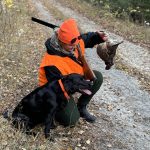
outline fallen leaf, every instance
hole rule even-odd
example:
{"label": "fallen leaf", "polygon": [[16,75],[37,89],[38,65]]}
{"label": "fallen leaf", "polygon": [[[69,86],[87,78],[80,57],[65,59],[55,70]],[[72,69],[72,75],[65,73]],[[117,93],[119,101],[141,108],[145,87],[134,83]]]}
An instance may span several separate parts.
{"label": "fallen leaf", "polygon": [[71,135],[71,132],[70,131],[66,134]]}
{"label": "fallen leaf", "polygon": [[6,140],[5,142],[3,139],[2,144],[4,146],[6,146],[8,144]]}
{"label": "fallen leaf", "polygon": [[85,131],[81,130],[79,131],[77,132],[82,135]]}
{"label": "fallen leaf", "polygon": [[76,147],[75,146],[75,150],[80,150],[80,148]]}
{"label": "fallen leaf", "polygon": [[111,144],[107,144],[107,147],[111,148],[113,146]]}
{"label": "fallen leaf", "polygon": [[63,139],[61,140],[66,142],[70,140],[67,138],[61,138]]}
{"label": "fallen leaf", "polygon": [[90,140],[87,140],[86,142],[89,146],[90,144]]}
{"label": "fallen leaf", "polygon": [[68,150],[73,150],[73,149],[69,147],[69,148],[66,149]]}
{"label": "fallen leaf", "polygon": [[86,130],[89,129],[88,126],[84,126],[84,127]]}
{"label": "fallen leaf", "polygon": [[[40,145],[39,149],[40,147],[40,150],[44,150],[46,147],[44,145]],[[25,150],[26,150],[26,149],[25,148]]]}
{"label": "fallen leaf", "polygon": [[110,104],[110,105],[107,106],[107,109],[108,111],[112,111],[113,107],[114,106]]}

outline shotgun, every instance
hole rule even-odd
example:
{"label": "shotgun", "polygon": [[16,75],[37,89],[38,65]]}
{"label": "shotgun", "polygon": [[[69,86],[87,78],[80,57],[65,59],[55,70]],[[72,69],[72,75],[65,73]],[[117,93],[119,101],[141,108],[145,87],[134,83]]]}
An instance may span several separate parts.
{"label": "shotgun", "polygon": [[79,60],[80,60],[83,66],[83,69],[85,78],[90,80],[93,81],[97,78],[96,77],[93,71],[90,67],[85,57],[81,52],[81,49],[79,44],[77,44],[77,48],[79,56]]}
{"label": "shotgun", "polygon": [[58,28],[59,28],[59,26],[49,23],[39,19],[32,17],[31,16],[31,20],[40,24],[44,25],[53,29]]}
{"label": "shotgun", "polygon": [[[85,78],[90,80],[93,81],[97,78],[96,77],[94,73],[91,69],[84,55],[82,55],[80,46],[81,45],[77,44],[77,49],[79,54],[79,58],[83,66],[83,69]],[[40,24],[44,25],[53,29],[54,31],[55,28],[59,28],[59,26],[52,24],[36,18],[32,17],[31,20]]]}

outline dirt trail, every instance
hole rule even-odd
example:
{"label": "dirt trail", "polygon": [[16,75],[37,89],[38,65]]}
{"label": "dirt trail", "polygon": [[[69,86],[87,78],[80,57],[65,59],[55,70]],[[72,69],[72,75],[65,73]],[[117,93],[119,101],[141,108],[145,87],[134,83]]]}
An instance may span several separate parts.
{"label": "dirt trail", "polygon": [[[95,109],[98,117],[97,121],[93,127],[92,131],[87,131],[87,134],[95,139],[94,143],[91,143],[93,149],[101,149],[103,150],[108,149],[115,150],[119,149],[136,150],[150,150],[150,95],[147,91],[142,90],[138,80],[128,75],[122,71],[116,70],[114,66],[110,71],[106,71],[104,64],[98,57],[95,50],[87,49],[86,51],[86,55],[90,63],[92,68],[98,70],[102,72],[104,77],[104,83],[99,91],[93,99],[91,109]],[[125,63],[132,67],[137,68],[140,72],[144,72],[150,78],[150,55],[147,49],[145,49],[137,45],[135,45],[127,41],[125,41],[120,47],[119,55]],[[83,31],[92,31],[101,30],[101,26],[97,24],[71,9],[66,7],[62,5],[59,1],[49,0],[49,5],[56,7],[60,11],[67,17],[71,17],[75,18],[78,22]],[[43,4],[40,0],[32,0],[35,6],[39,13],[38,15],[43,19],[51,22],[56,24],[60,24],[60,21],[56,20],[52,14]],[[113,39],[124,39],[117,35],[108,32],[109,36]]]}

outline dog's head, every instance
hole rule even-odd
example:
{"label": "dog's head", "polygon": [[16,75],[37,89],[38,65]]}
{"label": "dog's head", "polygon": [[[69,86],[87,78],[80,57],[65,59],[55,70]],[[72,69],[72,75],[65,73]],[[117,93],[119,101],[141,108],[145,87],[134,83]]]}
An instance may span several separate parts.
{"label": "dog's head", "polygon": [[84,76],[83,76],[79,74],[70,74],[65,76],[64,76],[62,80],[64,86],[66,91],[69,93],[67,94],[72,94],[76,92],[81,92],[79,93],[90,95],[92,94],[90,90],[92,85],[92,82],[88,80],[85,79]]}

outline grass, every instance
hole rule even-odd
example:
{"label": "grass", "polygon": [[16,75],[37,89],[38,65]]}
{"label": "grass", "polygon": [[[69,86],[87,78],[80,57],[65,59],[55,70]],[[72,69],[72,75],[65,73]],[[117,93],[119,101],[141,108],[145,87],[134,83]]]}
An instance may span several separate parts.
{"label": "grass", "polygon": [[[9,8],[1,5],[0,22],[0,31],[1,35],[0,44],[0,51],[1,61],[0,65],[1,71],[0,76],[1,90],[0,88],[1,93],[0,97],[1,101],[0,106],[0,112],[2,113],[6,108],[11,112],[17,103],[22,97],[28,93],[37,86],[37,72],[39,65],[40,60],[42,55],[44,51],[44,41],[46,36],[39,27],[31,23],[30,17],[37,13],[31,5],[31,1],[19,0],[13,0],[13,7]],[[0,150],[6,149],[10,149],[14,150],[18,149],[22,150],[29,149],[60,149],[59,145],[54,143],[52,144],[46,140],[45,141],[44,135],[38,136],[36,139],[31,136],[27,136],[19,131],[18,131],[11,127],[11,124],[1,115],[0,118]],[[43,130],[42,128],[37,131]],[[33,32],[37,30],[39,32]]]}

